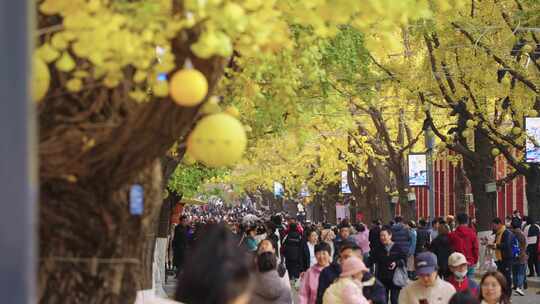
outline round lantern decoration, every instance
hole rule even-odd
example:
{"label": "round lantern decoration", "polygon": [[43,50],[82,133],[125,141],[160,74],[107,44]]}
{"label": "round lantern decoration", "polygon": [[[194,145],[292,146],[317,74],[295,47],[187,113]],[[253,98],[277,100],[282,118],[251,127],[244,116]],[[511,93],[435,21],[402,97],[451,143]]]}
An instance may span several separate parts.
{"label": "round lantern decoration", "polygon": [[247,137],[243,125],[235,118],[230,115],[222,113],[218,113],[206,117],[199,121],[187,140],[187,152],[197,160],[210,167],[230,166],[241,159],[246,148],[247,144]]}
{"label": "round lantern decoration", "polygon": [[208,84],[204,75],[196,69],[183,69],[174,73],[171,78],[169,86],[170,95],[176,104],[187,107],[192,107],[197,105],[203,101],[208,91]]}

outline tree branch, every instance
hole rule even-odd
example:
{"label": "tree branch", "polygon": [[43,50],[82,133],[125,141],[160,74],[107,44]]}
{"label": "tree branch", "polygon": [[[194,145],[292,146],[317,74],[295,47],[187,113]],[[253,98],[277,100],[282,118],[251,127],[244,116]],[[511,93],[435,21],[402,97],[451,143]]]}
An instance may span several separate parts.
{"label": "tree branch", "polygon": [[480,47],[498,63],[510,73],[513,77],[521,82],[530,89],[539,95],[540,91],[532,81],[528,80],[525,76],[513,69],[503,60],[494,53],[491,49],[481,42],[474,39],[471,34],[461,27],[461,26],[454,22],[450,23],[465,36],[472,44],[480,46]]}

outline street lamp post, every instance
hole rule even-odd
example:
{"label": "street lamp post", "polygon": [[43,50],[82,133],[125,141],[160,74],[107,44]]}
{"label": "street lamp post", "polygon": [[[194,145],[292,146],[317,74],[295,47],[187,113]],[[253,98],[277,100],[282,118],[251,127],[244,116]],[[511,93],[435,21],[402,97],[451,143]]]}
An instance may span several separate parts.
{"label": "street lamp post", "polygon": [[32,24],[33,1],[16,0],[0,0],[0,76],[0,188],[2,195],[0,206],[0,289],[2,303],[19,304],[36,302],[35,271],[36,260],[35,256],[36,200],[38,191],[37,184],[37,150],[35,134],[34,106],[30,100],[29,82],[31,38],[29,34]]}

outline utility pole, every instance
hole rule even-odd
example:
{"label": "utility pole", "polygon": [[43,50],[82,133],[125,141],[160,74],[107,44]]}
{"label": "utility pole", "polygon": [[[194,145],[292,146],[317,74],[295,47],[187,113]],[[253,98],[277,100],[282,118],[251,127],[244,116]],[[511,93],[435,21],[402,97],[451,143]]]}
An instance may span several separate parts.
{"label": "utility pole", "polygon": [[19,304],[37,303],[35,282],[36,272],[36,217],[38,188],[37,175],[37,153],[34,105],[30,100],[30,60],[31,40],[30,31],[33,27],[33,15],[34,1],[24,0],[0,0],[0,77],[0,190],[2,194],[0,206],[0,291],[2,303]]}
{"label": "utility pole", "polygon": [[[429,217],[434,220],[435,216],[435,200],[434,177],[433,155],[434,139],[433,132],[429,126],[425,131],[424,135],[425,139],[425,145],[427,150],[426,153],[427,163],[428,185],[428,190],[429,212]],[[432,107],[429,105],[430,109]]]}

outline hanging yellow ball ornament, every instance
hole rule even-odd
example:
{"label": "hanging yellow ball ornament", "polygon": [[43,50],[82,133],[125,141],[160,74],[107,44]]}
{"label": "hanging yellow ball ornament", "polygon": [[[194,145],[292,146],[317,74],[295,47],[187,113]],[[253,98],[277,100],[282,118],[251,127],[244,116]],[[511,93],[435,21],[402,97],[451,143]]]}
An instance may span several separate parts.
{"label": "hanging yellow ball ornament", "polygon": [[492,156],[496,156],[495,157],[499,155],[500,154],[500,150],[497,148],[493,148],[491,151]]}
{"label": "hanging yellow ball ornament", "polygon": [[241,123],[235,118],[227,114],[221,113],[205,116],[197,125],[190,135],[187,141],[187,152],[199,161],[207,166],[212,167],[228,166],[233,164],[241,159],[248,143],[245,131]]}
{"label": "hanging yellow ball ornament", "polygon": [[521,128],[517,127],[513,127],[511,131],[513,135],[517,135],[516,136],[521,134],[522,131]]}
{"label": "hanging yellow ball ornament", "polygon": [[169,83],[170,94],[173,100],[179,105],[187,107],[192,107],[198,105],[205,97],[208,91],[208,84],[204,75],[196,69],[183,69],[173,74]]}
{"label": "hanging yellow ball ornament", "polygon": [[32,88],[32,100],[36,102],[40,101],[46,94],[48,90],[50,83],[50,73],[48,68],[44,61],[37,56],[33,56],[33,65],[32,80],[31,84]]}

